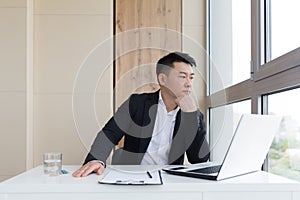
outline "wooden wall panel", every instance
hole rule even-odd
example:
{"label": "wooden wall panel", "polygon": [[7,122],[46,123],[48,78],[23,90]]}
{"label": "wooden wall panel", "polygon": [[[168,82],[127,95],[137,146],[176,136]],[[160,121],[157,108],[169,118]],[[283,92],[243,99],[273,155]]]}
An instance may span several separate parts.
{"label": "wooden wall panel", "polygon": [[155,71],[155,64],[160,57],[171,51],[180,51],[182,44],[181,38],[182,28],[182,0],[116,0],[115,20],[116,44],[115,81],[115,97],[116,103],[115,108],[117,108],[134,92],[140,93],[154,91],[158,89]]}

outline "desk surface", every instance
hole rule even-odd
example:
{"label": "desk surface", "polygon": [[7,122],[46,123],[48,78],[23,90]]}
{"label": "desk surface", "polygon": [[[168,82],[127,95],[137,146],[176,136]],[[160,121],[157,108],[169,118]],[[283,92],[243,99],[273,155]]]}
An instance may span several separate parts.
{"label": "desk surface", "polygon": [[[54,177],[50,177],[43,174],[42,166],[39,166],[14,177],[1,183],[0,184],[0,200],[2,195],[3,199],[8,199],[6,194],[29,194],[40,193],[38,194],[71,193],[94,194],[98,193],[103,195],[106,194],[112,195],[117,193],[121,194],[134,192],[134,194],[151,193],[183,193],[216,192],[234,192],[238,191],[249,192],[264,192],[268,191],[275,192],[294,192],[296,196],[300,195],[300,183],[295,181],[291,180],[275,175],[261,171],[220,181],[215,181],[171,175],[164,172],[162,172],[163,185],[149,186],[126,186],[106,185],[98,184],[98,180],[104,175],[100,176],[93,174],[83,178],[74,178],[71,174],[80,166],[66,166],[62,167],[70,173]],[[133,170],[145,170],[161,169],[163,166],[108,166],[105,172],[106,174],[110,169],[110,167],[128,171]]]}

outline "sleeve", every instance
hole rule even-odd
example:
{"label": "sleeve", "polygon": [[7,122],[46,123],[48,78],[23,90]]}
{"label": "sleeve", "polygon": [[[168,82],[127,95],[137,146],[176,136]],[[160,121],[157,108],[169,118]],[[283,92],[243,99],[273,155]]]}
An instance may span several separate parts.
{"label": "sleeve", "polygon": [[178,116],[178,121],[176,125],[179,127],[175,128],[171,147],[169,155],[169,163],[174,164],[182,164],[183,162],[184,154],[185,152],[190,163],[198,163],[207,161],[209,157],[209,149],[208,144],[206,140],[206,131],[203,120],[203,114],[198,110],[194,112],[181,112]]}
{"label": "sleeve", "polygon": [[[130,97],[128,100],[123,103],[115,114],[106,124],[103,128],[97,135],[91,147],[91,149],[87,156],[86,156],[85,160],[83,164],[85,164],[93,160],[99,160],[105,163],[107,158],[111,152],[113,147],[118,144],[118,143],[121,139],[126,133],[126,132],[132,123],[131,117],[131,113],[134,113],[134,105],[133,107],[131,106],[132,102]],[[129,111],[131,109],[130,113]]]}
{"label": "sleeve", "polygon": [[187,154],[188,161],[193,164],[196,163],[205,162],[209,159],[210,153],[209,146],[206,137],[206,130],[203,118],[203,114],[199,111],[197,111],[197,117],[196,115],[197,123],[198,125],[196,134],[191,144],[187,150],[186,152]]}

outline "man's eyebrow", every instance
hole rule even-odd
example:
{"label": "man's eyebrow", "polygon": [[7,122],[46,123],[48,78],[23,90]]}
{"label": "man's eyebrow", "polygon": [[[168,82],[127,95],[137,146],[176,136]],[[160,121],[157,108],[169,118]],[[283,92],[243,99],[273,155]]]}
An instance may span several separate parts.
{"label": "man's eyebrow", "polygon": [[[188,74],[190,73],[183,72],[179,72],[179,74],[189,75]],[[192,75],[194,75],[194,73],[189,74]]]}

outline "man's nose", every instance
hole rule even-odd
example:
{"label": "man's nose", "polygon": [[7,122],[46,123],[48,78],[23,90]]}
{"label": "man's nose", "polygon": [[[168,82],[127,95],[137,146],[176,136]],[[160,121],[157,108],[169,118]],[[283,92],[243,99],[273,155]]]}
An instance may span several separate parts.
{"label": "man's nose", "polygon": [[186,78],[186,84],[185,82],[186,87],[191,87],[192,85],[192,79],[189,77]]}

